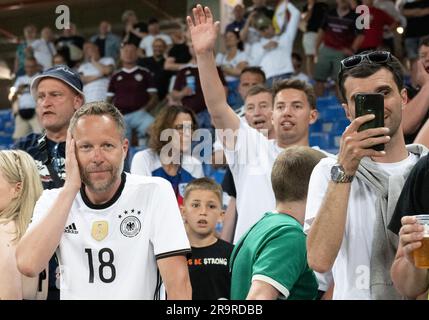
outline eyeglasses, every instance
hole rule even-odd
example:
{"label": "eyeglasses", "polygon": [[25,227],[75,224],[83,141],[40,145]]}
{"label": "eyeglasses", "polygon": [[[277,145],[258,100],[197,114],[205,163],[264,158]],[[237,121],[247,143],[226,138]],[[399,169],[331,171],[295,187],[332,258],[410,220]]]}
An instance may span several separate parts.
{"label": "eyeglasses", "polygon": [[360,54],[351,56],[346,58],[341,61],[341,66],[340,73],[341,73],[346,69],[350,69],[355,67],[364,62],[372,63],[377,64],[382,64],[392,60],[392,57],[390,52],[386,51],[372,51],[374,52],[364,53]]}
{"label": "eyeglasses", "polygon": [[189,132],[193,130],[194,129],[194,125],[191,123],[183,123],[185,124],[180,124],[175,126],[174,129],[175,129],[181,132]]}

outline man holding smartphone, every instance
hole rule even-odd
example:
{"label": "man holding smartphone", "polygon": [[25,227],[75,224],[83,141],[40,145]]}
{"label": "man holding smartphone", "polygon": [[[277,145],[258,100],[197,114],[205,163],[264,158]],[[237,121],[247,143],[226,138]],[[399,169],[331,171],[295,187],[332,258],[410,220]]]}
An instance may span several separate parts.
{"label": "man holding smartphone", "polygon": [[[399,239],[387,227],[403,185],[411,169],[421,156],[428,152],[424,147],[415,145],[405,146],[401,123],[403,106],[406,101],[406,92],[403,88],[403,73],[401,63],[390,52],[376,51],[349,57],[341,61],[341,67],[338,77],[339,88],[344,101],[343,107],[351,123],[343,133],[337,159],[325,158],[315,167],[310,180],[306,213],[306,227],[309,231],[307,243],[309,267],[321,273],[332,270],[335,285],[333,299],[397,299],[401,297],[393,287],[389,271],[395,255]],[[384,95],[384,126],[360,131],[362,125],[375,119],[375,115],[371,114],[357,116],[355,111],[356,99],[359,94],[375,94]],[[384,143],[384,150],[378,151],[372,147]]]}

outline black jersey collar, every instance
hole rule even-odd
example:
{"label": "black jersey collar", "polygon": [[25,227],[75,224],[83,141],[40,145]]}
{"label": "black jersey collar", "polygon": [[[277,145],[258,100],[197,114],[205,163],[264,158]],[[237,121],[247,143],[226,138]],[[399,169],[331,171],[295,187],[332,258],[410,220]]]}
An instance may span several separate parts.
{"label": "black jersey collar", "polygon": [[80,190],[81,196],[85,205],[92,209],[105,209],[109,207],[117,201],[121,195],[125,185],[126,180],[126,176],[125,172],[122,172],[121,177],[121,183],[118,189],[110,200],[105,203],[101,204],[93,204],[89,199],[85,191],[85,187],[83,183],[82,186]]}

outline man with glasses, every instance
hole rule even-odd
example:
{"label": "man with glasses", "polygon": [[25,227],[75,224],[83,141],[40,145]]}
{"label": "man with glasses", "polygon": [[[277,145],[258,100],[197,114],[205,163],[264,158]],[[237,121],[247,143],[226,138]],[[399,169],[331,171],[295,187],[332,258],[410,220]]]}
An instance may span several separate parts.
{"label": "man with glasses", "polygon": [[[29,153],[36,162],[44,189],[50,189],[59,188],[63,186],[65,178],[65,144],[69,122],[75,111],[81,107],[84,102],[84,95],[82,91],[83,85],[78,74],[65,65],[60,65],[49,69],[37,76],[33,78],[30,88],[32,96],[36,101],[36,112],[39,118],[40,123],[44,130],[44,134],[32,133],[17,142],[14,148],[23,150]],[[59,291],[56,285],[56,272],[57,264],[53,258],[50,263],[50,274],[48,299],[59,299]]]}
{"label": "man with glasses", "polygon": [[[309,232],[307,241],[309,266],[316,271],[321,272],[332,270],[335,285],[333,299],[396,299],[401,298],[393,286],[389,271],[393,261],[398,243],[398,238],[387,228],[403,185],[411,169],[421,156],[427,153],[427,149],[417,145],[405,145],[401,123],[403,106],[406,101],[406,91],[403,87],[403,73],[401,63],[390,52],[377,51],[349,57],[341,61],[341,67],[338,77],[339,88],[344,101],[343,107],[351,123],[344,131],[340,144],[340,150],[336,159],[330,158],[323,159],[315,168],[310,181],[306,214],[306,228]],[[384,127],[357,131],[361,125],[375,118],[373,114],[355,117],[355,98],[358,93],[378,93],[384,95]],[[384,151],[377,151],[371,148],[378,144],[384,144]]]}

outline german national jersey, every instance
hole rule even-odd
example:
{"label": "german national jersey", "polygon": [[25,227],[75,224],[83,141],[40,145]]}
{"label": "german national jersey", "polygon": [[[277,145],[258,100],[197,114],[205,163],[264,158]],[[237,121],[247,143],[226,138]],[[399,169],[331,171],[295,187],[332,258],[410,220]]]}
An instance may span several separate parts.
{"label": "german national jersey", "polygon": [[[183,255],[190,252],[190,247],[172,187],[168,182],[161,178],[138,176],[123,173],[121,187],[109,202],[101,205],[92,204],[82,188],[73,203],[57,252],[61,273],[61,299],[159,299],[159,289],[162,284],[157,266],[157,259],[178,255]],[[31,228],[46,215],[59,193],[60,189],[44,190],[44,192],[35,207]]]}

